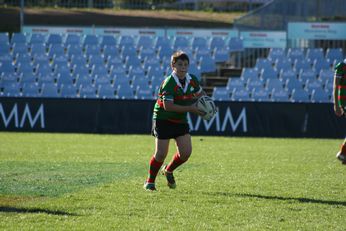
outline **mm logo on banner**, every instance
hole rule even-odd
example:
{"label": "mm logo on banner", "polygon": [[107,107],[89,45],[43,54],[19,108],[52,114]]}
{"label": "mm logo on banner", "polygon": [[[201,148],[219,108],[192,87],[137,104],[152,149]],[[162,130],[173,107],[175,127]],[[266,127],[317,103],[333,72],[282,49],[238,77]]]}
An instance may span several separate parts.
{"label": "mm logo on banner", "polygon": [[225,132],[228,124],[229,124],[232,132],[235,132],[240,126],[241,131],[244,133],[248,132],[247,131],[247,125],[246,108],[242,108],[242,109],[238,117],[239,118],[235,118],[232,113],[231,109],[227,106],[226,112],[223,118],[224,119],[220,118],[220,115],[219,110],[216,114],[210,121],[202,120],[202,118],[201,117],[197,117],[196,123],[194,125],[191,119],[190,114],[188,114],[188,122],[191,130],[194,131],[198,131],[201,129],[201,125],[204,125],[205,131],[209,131],[213,124],[215,124],[216,130],[216,132]]}
{"label": "mm logo on banner", "polygon": [[45,128],[44,108],[44,104],[41,104],[35,114],[30,109],[29,105],[25,104],[24,110],[22,114],[19,114],[18,107],[16,103],[14,105],[12,109],[9,113],[5,113],[4,109],[2,104],[0,102],[0,113],[2,121],[1,121],[4,125],[6,129],[12,121],[14,124],[15,128],[23,128],[25,124],[26,121],[28,121],[32,129],[33,128],[39,120],[39,127],[41,128]]}

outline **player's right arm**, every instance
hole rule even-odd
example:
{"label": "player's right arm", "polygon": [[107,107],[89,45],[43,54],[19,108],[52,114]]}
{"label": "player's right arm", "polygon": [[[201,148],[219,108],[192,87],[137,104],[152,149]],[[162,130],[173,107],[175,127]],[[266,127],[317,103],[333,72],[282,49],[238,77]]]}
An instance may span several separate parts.
{"label": "player's right arm", "polygon": [[200,115],[204,115],[204,113],[200,111],[199,110],[196,104],[197,103],[191,104],[193,105],[184,106],[176,104],[174,104],[174,102],[170,100],[164,100],[163,102],[163,106],[166,111],[182,112],[189,112],[194,113]]}
{"label": "player's right arm", "polygon": [[334,106],[334,111],[337,116],[342,116],[344,112],[342,107],[340,106],[339,97],[339,88],[341,76],[339,74],[337,70],[336,69],[334,76],[333,90]]}

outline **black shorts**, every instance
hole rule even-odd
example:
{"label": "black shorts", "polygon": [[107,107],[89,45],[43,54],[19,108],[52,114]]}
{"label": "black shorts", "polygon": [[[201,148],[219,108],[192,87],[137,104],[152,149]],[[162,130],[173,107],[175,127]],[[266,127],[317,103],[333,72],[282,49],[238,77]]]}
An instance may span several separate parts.
{"label": "black shorts", "polygon": [[190,128],[189,130],[189,125],[186,123],[176,123],[165,120],[153,120],[152,125],[152,129],[151,134],[155,137],[159,139],[174,139],[180,136],[182,136],[186,134],[189,134]]}

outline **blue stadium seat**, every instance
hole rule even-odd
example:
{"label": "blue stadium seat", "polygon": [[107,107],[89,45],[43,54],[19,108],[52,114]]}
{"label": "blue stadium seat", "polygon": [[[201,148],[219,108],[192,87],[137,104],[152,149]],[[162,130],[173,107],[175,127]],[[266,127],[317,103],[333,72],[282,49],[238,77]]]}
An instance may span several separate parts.
{"label": "blue stadium seat", "polygon": [[136,99],[147,100],[153,100],[153,93],[151,88],[139,88],[136,92]]}
{"label": "blue stadium seat", "polygon": [[283,81],[285,81],[289,79],[297,79],[297,77],[298,77],[296,72],[292,69],[290,70],[281,70],[279,76],[279,78]]}
{"label": "blue stadium seat", "polygon": [[253,101],[260,102],[266,102],[270,101],[270,92],[272,92],[266,89],[262,89],[256,90],[258,89],[253,89],[252,92],[252,97],[251,97]]}
{"label": "blue stadium seat", "polygon": [[299,74],[298,79],[302,81],[302,82],[306,82],[308,80],[315,80],[317,78],[317,74],[314,70],[310,69],[311,70],[301,70]]}
{"label": "blue stadium seat", "polygon": [[42,43],[35,43],[31,45],[30,50],[32,56],[42,55],[46,55],[46,50],[47,52],[46,46]]}
{"label": "blue stadium seat", "polygon": [[309,61],[305,59],[296,59],[294,62],[293,67],[296,72],[300,72],[302,70],[312,70],[311,65],[310,61]]}
{"label": "blue stadium seat", "polygon": [[142,62],[147,58],[152,59],[156,58],[156,52],[154,48],[150,47],[141,47],[139,51],[139,55],[140,59]]}
{"label": "blue stadium seat", "polygon": [[176,51],[179,47],[187,47],[191,46],[191,42],[190,39],[184,36],[177,36],[173,38],[173,47]]}
{"label": "blue stadium seat", "polygon": [[149,78],[156,77],[162,78],[163,75],[164,77],[164,70],[159,66],[149,66],[147,70],[147,75]]}
{"label": "blue stadium seat", "polygon": [[2,61],[0,67],[0,76],[2,72],[3,73],[8,74],[15,73],[15,67],[12,62],[13,61]]}
{"label": "blue stadium seat", "polygon": [[274,102],[289,102],[289,95],[287,91],[285,90],[276,90],[274,89],[271,94],[271,100]]}
{"label": "blue stadium seat", "polygon": [[75,86],[71,84],[64,84],[62,85],[61,85],[60,89],[60,93],[61,97],[66,98],[75,98],[79,95],[77,95],[77,90],[76,86]]}
{"label": "blue stadium seat", "polygon": [[313,90],[318,89],[323,89],[323,85],[322,82],[316,79],[314,80],[307,80],[305,84],[305,88],[310,94]]}
{"label": "blue stadium seat", "polygon": [[284,48],[271,48],[269,51],[268,56],[267,58],[273,62],[275,62],[277,60],[281,60],[286,58],[286,52]]}
{"label": "blue stadium seat", "polygon": [[98,75],[106,75],[110,74],[108,72],[108,70],[105,65],[100,65],[102,64],[96,65],[94,64],[91,68],[91,76],[95,77],[93,76]]}
{"label": "blue stadium seat", "polygon": [[116,57],[120,56],[120,53],[118,49],[115,45],[106,45],[102,48],[103,52],[103,55],[106,57]]}
{"label": "blue stadium seat", "polygon": [[135,76],[139,76],[143,77],[145,76],[145,72],[143,68],[140,66],[130,66],[128,71],[128,75],[131,77]]}
{"label": "blue stadium seat", "polygon": [[329,70],[323,69],[319,72],[318,78],[320,81],[325,82],[327,80],[332,80],[334,77],[334,71],[330,69]]}
{"label": "blue stadium seat", "polygon": [[17,82],[9,82],[2,85],[3,90],[1,96],[12,97],[20,97],[21,95],[20,88],[20,84]]}
{"label": "blue stadium seat", "polygon": [[116,98],[119,99],[134,99],[135,97],[134,90],[130,85],[124,84],[120,84],[122,85],[118,85]]}
{"label": "blue stadium seat", "polygon": [[218,101],[230,101],[231,99],[231,92],[227,87],[223,87],[219,86],[221,87],[214,87],[212,96],[213,100]]}
{"label": "blue stadium seat", "polygon": [[170,57],[173,53],[173,49],[172,47],[167,45],[168,46],[161,45],[163,46],[158,47],[158,55],[161,60],[165,58],[170,58]]}
{"label": "blue stadium seat", "polygon": [[50,63],[46,63],[42,62],[43,63],[40,63],[35,67],[36,71],[36,75],[48,75],[52,73],[53,73],[52,67],[48,64]]}
{"label": "blue stadium seat", "polygon": [[100,84],[98,87],[98,97],[102,99],[114,99],[115,97],[115,93],[116,89],[112,86],[114,85],[106,84]]}
{"label": "blue stadium seat", "polygon": [[59,93],[58,92],[58,88],[56,84],[52,83],[45,83],[41,85],[41,91],[40,95],[41,97],[45,97],[49,98],[52,97],[56,97],[54,98],[60,97]]}
{"label": "blue stadium seat", "polygon": [[5,43],[3,43],[1,44],[0,42],[0,56],[7,54],[10,54],[10,45]]}
{"label": "blue stadium seat", "polygon": [[326,80],[324,84],[324,89],[326,92],[330,92],[330,94],[333,90],[333,87],[334,83],[333,79],[329,80]]}
{"label": "blue stadium seat", "polygon": [[56,80],[56,76],[52,73],[51,74],[43,75],[38,75],[37,80],[40,85],[47,84],[55,84]]}
{"label": "blue stadium seat", "polygon": [[196,60],[200,60],[203,57],[210,57],[211,55],[211,51],[208,49],[210,48],[204,47],[200,48],[197,48],[195,51],[195,58]]}
{"label": "blue stadium seat", "polygon": [[108,84],[113,84],[114,80],[114,78],[107,75],[95,75],[94,80],[94,85],[96,86]]}
{"label": "blue stadium seat", "polygon": [[264,80],[264,81],[268,79],[278,79],[278,74],[277,70],[271,67],[272,68],[263,68],[260,72],[260,79]]}
{"label": "blue stadium seat", "polygon": [[227,86],[227,88],[232,90],[236,88],[237,89],[244,89],[245,87],[245,83],[243,79],[241,78],[229,78],[227,82],[226,88]]}
{"label": "blue stadium seat", "polygon": [[253,79],[248,79],[247,82],[246,87],[250,90],[252,90],[254,88],[259,89],[264,88],[264,83],[262,79],[257,79],[251,80]]}
{"label": "blue stadium seat", "polygon": [[37,77],[32,73],[34,72],[23,72],[20,76],[20,81],[18,81],[22,84],[27,83],[33,83],[37,82]]}
{"label": "blue stadium seat", "polygon": [[115,76],[114,77],[114,86],[117,87],[119,85],[128,85],[130,86],[131,81],[132,83],[132,78],[127,76],[128,75],[124,75],[120,74]]}
{"label": "blue stadium seat", "polygon": [[13,45],[12,48],[12,52],[14,56],[18,54],[27,54],[29,51],[29,46],[25,43],[17,43]]}
{"label": "blue stadium seat", "polygon": [[126,68],[122,65],[112,65],[110,68],[110,75],[114,76],[115,75],[126,75]]}
{"label": "blue stadium seat", "polygon": [[135,42],[133,37],[128,35],[124,35],[120,37],[119,46],[122,47],[135,47]]}
{"label": "blue stadium seat", "polygon": [[40,95],[39,89],[39,85],[36,83],[24,83],[22,87],[22,96],[27,97],[39,97]]}
{"label": "blue stadium seat", "polygon": [[0,44],[9,44],[10,42],[9,38],[9,34],[6,32],[0,32]]}
{"label": "blue stadium seat", "polygon": [[161,68],[161,64],[160,64],[161,62],[158,56],[156,56],[151,58],[147,57],[143,60],[143,69],[147,71],[150,67],[157,67]]}
{"label": "blue stadium seat", "polygon": [[97,93],[95,86],[91,84],[82,84],[80,85],[79,86],[79,94],[78,94],[80,98],[97,98],[97,96],[96,91]]}
{"label": "blue stadium seat", "polygon": [[97,45],[97,47],[99,43],[97,35],[89,34],[85,35],[84,35],[82,39],[82,43],[83,47],[89,46],[93,46]]}
{"label": "blue stadium seat", "polygon": [[100,42],[101,47],[109,46],[112,47],[114,46],[115,48],[117,45],[117,39],[112,35],[103,35],[102,37],[101,35]]}
{"label": "blue stadium seat", "polygon": [[44,44],[46,40],[47,39],[45,34],[35,33],[33,34],[31,34],[29,41],[29,43],[33,45],[34,44]]}
{"label": "blue stadium seat", "polygon": [[323,58],[319,59],[315,59],[313,63],[313,66],[312,67],[314,71],[318,73],[322,70],[326,70],[331,69],[331,64]]}
{"label": "blue stadium seat", "polygon": [[320,88],[316,89],[314,89],[311,94],[311,101],[317,103],[331,103],[332,101],[330,97],[329,98],[329,94],[322,89]]}
{"label": "blue stadium seat", "polygon": [[232,96],[231,100],[234,101],[251,101],[251,98],[249,92],[246,90],[239,90],[235,89],[234,91],[233,89]]}
{"label": "blue stadium seat", "polygon": [[66,74],[60,74],[60,72],[57,76],[57,81],[58,87],[64,85],[65,87],[65,88],[70,85],[73,85],[74,79],[72,76],[73,75],[68,74],[64,73]]}
{"label": "blue stadium seat", "polygon": [[69,60],[67,56],[65,55],[54,55],[52,60],[52,64],[56,70],[56,68],[60,68],[62,66],[68,66],[69,64]]}
{"label": "blue stadium seat", "polygon": [[95,55],[101,55],[101,47],[97,44],[87,44],[85,47],[85,52],[84,52],[86,56]]}
{"label": "blue stadium seat", "polygon": [[285,89],[289,91],[292,91],[294,89],[302,89],[303,87],[303,82],[299,80],[296,78],[289,78],[291,79],[287,79],[285,83]]}
{"label": "blue stadium seat", "polygon": [[215,48],[213,52],[213,57],[216,63],[217,62],[226,62],[230,59],[230,55],[228,50],[223,48]]}
{"label": "blue stadium seat", "polygon": [[60,34],[56,34],[52,33],[53,34],[49,34],[47,40],[47,42],[46,42],[49,47],[52,44],[62,44],[62,36]]}
{"label": "blue stadium seat", "polygon": [[279,71],[284,70],[282,71],[291,70],[293,68],[292,65],[291,61],[288,59],[284,57],[283,58],[277,59],[276,58],[275,63],[274,65],[275,69]]}
{"label": "blue stadium seat", "polygon": [[300,102],[298,103],[306,102],[310,102],[310,97],[308,92],[303,89],[293,89],[292,92],[291,96],[291,100],[294,102]]}
{"label": "blue stadium seat", "polygon": [[138,49],[142,47],[152,48],[154,44],[154,40],[152,36],[140,36],[137,41],[136,46]]}
{"label": "blue stadium seat", "polygon": [[136,56],[126,56],[125,59],[125,64],[128,69],[131,66],[140,66],[141,64],[141,60]]}
{"label": "blue stadium seat", "polygon": [[192,64],[189,66],[188,73],[189,73],[196,76],[200,82],[201,78],[201,72],[197,65],[196,64]]}
{"label": "blue stadium seat", "polygon": [[112,66],[122,66],[124,65],[123,58],[119,55],[115,55],[117,56],[108,56],[106,59],[107,66],[110,68]]}
{"label": "blue stadium seat", "polygon": [[153,90],[154,89],[155,89],[159,87],[164,80],[163,76],[158,76],[160,77],[152,77],[151,82],[150,80],[150,84]]}
{"label": "blue stadium seat", "polygon": [[0,74],[1,85],[2,84],[4,84],[17,83],[20,77],[17,73],[13,72],[14,73],[4,73]]}
{"label": "blue stadium seat", "polygon": [[77,55],[72,55],[70,59],[70,64],[72,67],[77,66],[81,66],[85,67],[87,64],[87,58],[83,55],[79,55],[75,54]]}
{"label": "blue stadium seat", "polygon": [[322,48],[308,48],[306,52],[306,59],[314,60],[317,59],[324,59],[324,55],[323,50]]}
{"label": "blue stadium seat", "polygon": [[74,65],[72,69],[72,72],[73,76],[89,76],[90,72],[89,74],[89,68],[88,68],[84,65]]}
{"label": "blue stadium seat", "polygon": [[242,38],[235,37],[231,37],[228,42],[229,51],[232,52],[236,52],[245,50],[244,49],[244,47]]}
{"label": "blue stadium seat", "polygon": [[242,69],[241,78],[242,78],[247,81],[247,79],[258,79],[259,77],[259,70],[256,68],[244,68]]}
{"label": "blue stadium seat", "polygon": [[329,48],[326,50],[326,54],[325,58],[330,60],[332,62],[335,60],[342,61],[344,58],[343,52],[342,48]]}
{"label": "blue stadium seat", "polygon": [[197,36],[192,38],[192,49],[194,50],[202,48],[206,48],[209,49],[208,42],[208,41],[205,37],[201,37]]}
{"label": "blue stadium seat", "polygon": [[[82,85],[92,85],[93,83],[93,78],[89,76],[77,76],[75,80],[75,84],[78,88],[79,87]],[[68,78],[71,79],[71,77]],[[59,83],[59,78],[58,81]]]}
{"label": "blue stadium seat", "polygon": [[23,44],[27,43],[27,39],[28,40],[26,35],[27,34],[23,33],[18,32],[20,33],[13,33],[11,39],[11,44],[21,44],[19,43]]}
{"label": "blue stadium seat", "polygon": [[65,75],[63,74],[69,75],[71,74],[71,70],[68,64],[56,64],[54,65],[54,69],[53,73],[56,75],[60,74]]}
{"label": "blue stadium seat", "polygon": [[[9,53],[5,53],[7,54],[0,54],[0,60],[1,64],[3,62],[13,62],[13,56]],[[28,54],[27,56],[29,56]]]}
{"label": "blue stadium seat", "polygon": [[53,56],[58,55],[64,55],[65,53],[65,48],[61,45],[63,44],[51,44],[49,47],[48,55],[52,60]]}
{"label": "blue stadium seat", "polygon": [[279,90],[284,89],[283,82],[279,79],[267,79],[265,84],[265,88],[269,91],[272,91],[274,89]]}
{"label": "blue stadium seat", "polygon": [[263,69],[273,69],[273,65],[272,65],[271,61],[265,58],[257,58],[256,62],[255,67],[256,68],[260,71]]}
{"label": "blue stadium seat", "polygon": [[[31,63],[32,61],[32,57],[27,53],[25,54],[17,54],[15,57],[15,63],[17,66],[21,63]],[[12,61],[12,56],[9,56],[9,60],[8,58],[7,61]],[[0,62],[2,61],[4,60],[0,60]]]}
{"label": "blue stadium seat", "polygon": [[134,75],[134,77],[132,79],[132,85],[133,89],[141,88],[143,89],[148,88],[150,87],[149,82],[150,82],[149,78],[146,77],[142,75]]}
{"label": "blue stadium seat", "polygon": [[81,45],[79,44],[69,44],[67,47],[67,51],[66,51],[69,57],[76,56],[82,56],[83,54],[83,49]]}
{"label": "blue stadium seat", "polygon": [[81,36],[78,34],[67,34],[64,40],[64,44],[66,48],[67,47],[71,45],[81,45]]}
{"label": "blue stadium seat", "polygon": [[91,67],[95,65],[98,66],[104,66],[105,64],[105,57],[104,59],[103,55],[99,54],[96,54],[88,56],[88,63],[89,67]]}
{"label": "blue stadium seat", "polygon": [[172,43],[171,39],[168,38],[163,36],[158,36],[155,40],[154,42],[154,46],[157,51],[160,47],[161,47],[165,49],[166,48],[171,48],[172,44]]}
{"label": "blue stadium seat", "polygon": [[[210,43],[209,48],[210,46],[211,51],[212,50],[216,48],[223,49],[226,47],[226,42],[224,38],[222,37],[212,37]],[[226,50],[228,50],[227,47]]]}
{"label": "blue stadium seat", "polygon": [[34,73],[34,68],[31,64],[29,61],[29,63],[27,62],[22,62],[18,64],[17,67],[17,73],[21,74],[22,73]]}
{"label": "blue stadium seat", "polygon": [[214,60],[210,57],[202,57],[199,61],[199,66],[201,73],[208,73],[215,72],[216,70],[216,65]]}
{"label": "blue stadium seat", "polygon": [[297,60],[295,59],[301,60],[305,59],[305,57],[304,50],[300,48],[289,48],[287,52],[287,58],[288,58],[292,60]]}

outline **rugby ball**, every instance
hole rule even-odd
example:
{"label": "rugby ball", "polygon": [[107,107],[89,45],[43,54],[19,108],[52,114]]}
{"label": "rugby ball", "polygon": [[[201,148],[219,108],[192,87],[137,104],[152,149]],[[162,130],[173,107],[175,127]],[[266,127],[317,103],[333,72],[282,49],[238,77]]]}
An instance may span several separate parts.
{"label": "rugby ball", "polygon": [[200,116],[205,120],[209,120],[213,118],[217,111],[216,108],[215,104],[211,97],[207,96],[201,96],[198,100],[197,102],[197,106],[199,110],[205,113],[203,116]]}

